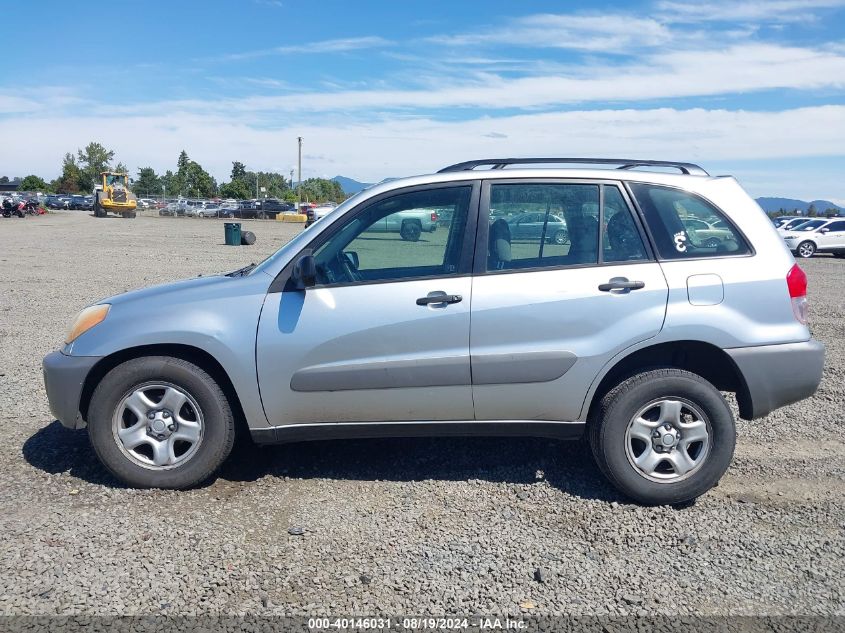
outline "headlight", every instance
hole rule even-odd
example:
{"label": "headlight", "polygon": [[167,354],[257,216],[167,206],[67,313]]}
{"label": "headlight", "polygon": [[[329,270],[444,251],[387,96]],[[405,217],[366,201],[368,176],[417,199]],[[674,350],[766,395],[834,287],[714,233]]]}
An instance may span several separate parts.
{"label": "headlight", "polygon": [[103,321],[106,317],[110,308],[110,304],[98,304],[84,309],[77,316],[65,340],[65,344],[70,344],[81,335]]}

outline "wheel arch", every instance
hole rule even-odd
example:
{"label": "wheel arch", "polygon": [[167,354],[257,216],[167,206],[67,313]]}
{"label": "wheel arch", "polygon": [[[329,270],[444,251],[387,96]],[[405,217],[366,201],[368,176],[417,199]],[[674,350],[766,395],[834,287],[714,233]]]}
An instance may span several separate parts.
{"label": "wheel arch", "polygon": [[181,344],[153,344],[122,349],[102,358],[91,370],[86,377],[80,397],[79,409],[82,419],[87,421],[90,402],[95,389],[105,375],[115,367],[124,362],[138,358],[153,356],[170,356],[191,362],[206,371],[219,385],[231,406],[238,430],[247,430],[246,418],[238,395],[228,374],[219,361],[207,351],[194,346]]}
{"label": "wheel arch", "polygon": [[622,381],[635,374],[652,369],[672,368],[681,369],[697,374],[715,386],[719,391],[735,392],[738,403],[740,418],[752,420],[753,409],[750,391],[744,377],[734,361],[724,350],[714,345],[700,341],[690,340],[682,340],[655,344],[635,350],[606,367],[605,373],[596,381],[585,402],[588,421],[593,419],[596,410],[605,394]]}

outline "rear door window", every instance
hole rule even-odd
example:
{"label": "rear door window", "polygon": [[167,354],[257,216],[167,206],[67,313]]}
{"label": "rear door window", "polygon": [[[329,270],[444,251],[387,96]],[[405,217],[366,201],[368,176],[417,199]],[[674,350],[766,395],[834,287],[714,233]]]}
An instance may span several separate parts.
{"label": "rear door window", "polygon": [[748,254],[752,251],[746,241],[740,233],[715,206],[698,196],[675,188],[643,183],[631,183],[630,188],[644,215],[660,256],[665,259],[676,259]]}

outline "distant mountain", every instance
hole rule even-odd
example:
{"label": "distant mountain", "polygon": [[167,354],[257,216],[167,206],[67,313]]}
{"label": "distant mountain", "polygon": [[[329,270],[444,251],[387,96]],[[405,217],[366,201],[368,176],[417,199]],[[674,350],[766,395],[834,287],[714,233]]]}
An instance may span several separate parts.
{"label": "distant mountain", "polygon": [[366,188],[371,186],[373,183],[363,183],[350,178],[338,175],[331,179],[333,181],[339,183],[345,194],[350,195],[357,193]]}
{"label": "distant mountain", "polygon": [[762,197],[755,200],[765,212],[774,212],[783,209],[786,211],[798,211],[802,214],[806,213],[810,204],[814,205],[816,210],[819,214],[823,214],[828,208],[834,208],[840,213],[845,211],[842,207],[826,200],[814,200],[809,202],[796,199],[773,197]]}

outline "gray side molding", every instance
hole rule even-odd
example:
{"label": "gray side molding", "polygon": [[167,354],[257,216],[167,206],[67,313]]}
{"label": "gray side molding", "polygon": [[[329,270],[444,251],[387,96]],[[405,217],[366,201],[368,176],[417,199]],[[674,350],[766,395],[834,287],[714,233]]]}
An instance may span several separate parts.
{"label": "gray side molding", "polygon": [[471,359],[473,384],[502,384],[546,382],[558,379],[566,373],[577,361],[577,356],[571,352],[563,351],[535,351],[498,354],[473,355]]}
{"label": "gray side molding", "polygon": [[363,362],[337,363],[310,366],[300,369],[292,376],[290,386],[293,391],[305,392],[333,391],[470,385],[471,380],[469,363],[466,356],[453,356],[419,359],[405,359]]}

